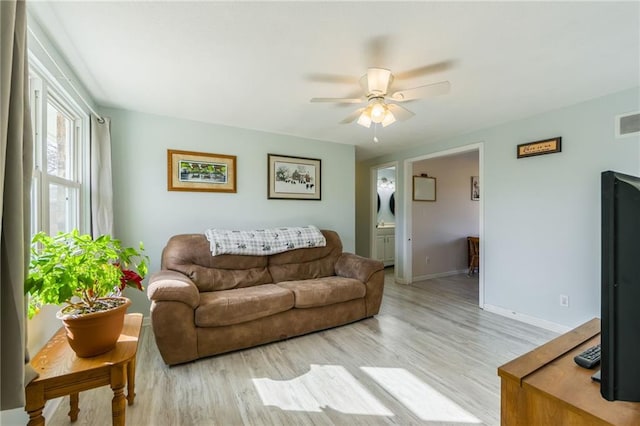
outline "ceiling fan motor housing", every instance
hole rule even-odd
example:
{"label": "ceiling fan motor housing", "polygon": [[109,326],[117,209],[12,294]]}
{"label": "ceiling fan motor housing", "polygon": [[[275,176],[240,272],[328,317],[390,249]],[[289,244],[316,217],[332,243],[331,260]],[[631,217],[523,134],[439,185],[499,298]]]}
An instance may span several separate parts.
{"label": "ceiling fan motor housing", "polygon": [[361,85],[366,92],[368,98],[375,97],[385,96],[393,80],[393,76],[390,70],[381,68],[369,68],[366,74],[361,77],[360,82]]}

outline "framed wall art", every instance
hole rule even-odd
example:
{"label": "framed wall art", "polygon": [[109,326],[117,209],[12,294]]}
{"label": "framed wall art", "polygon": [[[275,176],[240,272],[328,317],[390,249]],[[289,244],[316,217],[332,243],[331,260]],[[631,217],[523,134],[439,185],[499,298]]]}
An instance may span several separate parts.
{"label": "framed wall art", "polygon": [[195,191],[236,193],[236,156],[188,151],[174,150],[169,149],[167,153],[168,169],[168,191]]}
{"label": "framed wall art", "polygon": [[478,176],[472,176],[471,179],[471,200],[476,201],[480,201],[479,182]]}
{"label": "framed wall art", "polygon": [[413,201],[436,201],[436,178],[432,177],[424,176],[413,176]]}
{"label": "framed wall art", "polygon": [[523,158],[561,152],[561,137],[557,137],[555,138],[532,142],[517,145],[517,159]]}
{"label": "framed wall art", "polygon": [[320,200],[321,200],[321,159],[316,159],[273,154],[268,154],[268,199]]}

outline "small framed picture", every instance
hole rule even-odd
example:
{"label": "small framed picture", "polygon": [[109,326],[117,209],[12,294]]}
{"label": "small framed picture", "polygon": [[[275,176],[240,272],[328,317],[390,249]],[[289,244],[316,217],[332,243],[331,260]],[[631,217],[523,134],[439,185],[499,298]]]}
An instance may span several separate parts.
{"label": "small framed picture", "polygon": [[476,201],[480,201],[479,182],[478,176],[472,176],[471,179],[471,200]]}
{"label": "small framed picture", "polygon": [[321,159],[316,159],[272,154],[268,154],[268,199],[318,200],[321,200]]}
{"label": "small framed picture", "polygon": [[199,191],[236,193],[236,156],[177,150],[167,150],[168,170],[168,191]]}
{"label": "small framed picture", "polygon": [[436,178],[424,175],[422,176],[413,176],[413,201],[436,201]]}

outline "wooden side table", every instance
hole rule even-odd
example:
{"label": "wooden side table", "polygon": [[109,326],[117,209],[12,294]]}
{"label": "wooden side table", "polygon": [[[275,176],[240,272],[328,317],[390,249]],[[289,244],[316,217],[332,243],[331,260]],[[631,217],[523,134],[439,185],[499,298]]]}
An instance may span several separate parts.
{"label": "wooden side table", "polygon": [[573,359],[575,355],[600,342],[600,320],[596,318],[498,368],[498,373],[501,378],[501,424],[505,426],[553,425],[626,426],[640,426],[640,402],[608,401],[600,395],[600,385],[591,380],[591,375],[597,370],[590,370],[577,366]]}
{"label": "wooden side table", "polygon": [[45,421],[42,412],[46,401],[70,394],[70,409],[69,414],[71,421],[77,420],[78,412],[79,392],[102,386],[109,385],[113,391],[112,408],[112,425],[117,426],[125,426],[125,405],[124,386],[127,385],[127,400],[129,405],[133,404],[135,396],[135,375],[137,347],[142,323],[142,314],[126,314],[122,332],[114,349],[104,354],[89,358],[78,358],[68,344],[63,327],[57,332],[31,361],[31,365],[40,375],[25,387],[26,402],[25,408],[30,418],[27,426],[44,425]]}

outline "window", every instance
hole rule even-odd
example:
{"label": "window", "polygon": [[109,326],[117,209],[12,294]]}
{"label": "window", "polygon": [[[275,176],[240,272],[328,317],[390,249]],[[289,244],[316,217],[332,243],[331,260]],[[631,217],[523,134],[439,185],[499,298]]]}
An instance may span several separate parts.
{"label": "window", "polygon": [[32,120],[34,132],[34,162],[33,181],[31,190],[32,196],[31,228],[33,234],[42,230],[52,235],[74,229],[84,229],[86,223],[83,206],[86,198],[85,178],[86,166],[85,155],[88,151],[87,116],[57,84],[54,80],[49,78],[36,64],[31,64],[30,81]]}

